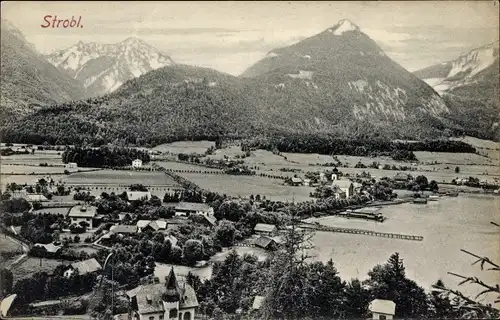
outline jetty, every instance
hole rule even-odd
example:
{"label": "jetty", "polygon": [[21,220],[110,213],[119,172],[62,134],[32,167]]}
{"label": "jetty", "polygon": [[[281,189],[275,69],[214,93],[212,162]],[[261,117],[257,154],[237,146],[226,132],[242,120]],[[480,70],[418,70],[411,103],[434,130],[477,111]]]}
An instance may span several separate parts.
{"label": "jetty", "polygon": [[362,235],[380,237],[403,240],[422,241],[424,236],[402,234],[396,233],[381,232],[370,230],[350,228],[335,227],[322,225],[318,223],[312,223],[301,221],[297,226],[298,228],[327,232],[344,233]]}

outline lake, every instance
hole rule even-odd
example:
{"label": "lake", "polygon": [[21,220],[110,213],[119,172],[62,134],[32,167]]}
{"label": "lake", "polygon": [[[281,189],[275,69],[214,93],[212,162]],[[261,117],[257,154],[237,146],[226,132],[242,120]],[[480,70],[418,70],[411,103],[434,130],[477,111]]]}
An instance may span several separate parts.
{"label": "lake", "polygon": [[[455,287],[460,282],[458,278],[447,274],[448,271],[467,276],[477,276],[488,283],[499,282],[499,272],[481,271],[479,265],[470,266],[476,259],[460,251],[464,249],[480,256],[486,256],[496,263],[500,263],[500,229],[489,222],[500,222],[500,197],[484,195],[466,195],[462,194],[457,197],[445,197],[425,205],[419,205],[410,203],[385,207],[380,211],[388,219],[382,223],[337,217],[314,218],[309,220],[333,226],[359,228],[378,231],[399,233],[424,236],[423,241],[400,240],[369,236],[337,233],[318,232],[312,237],[315,248],[311,251],[317,260],[326,261],[332,258],[342,278],[346,280],[356,277],[362,279],[366,278],[368,271],[378,264],[384,263],[392,253],[398,252],[404,261],[407,276],[428,290],[433,283],[440,278],[450,287]],[[460,288],[470,294],[477,293],[475,285]]]}

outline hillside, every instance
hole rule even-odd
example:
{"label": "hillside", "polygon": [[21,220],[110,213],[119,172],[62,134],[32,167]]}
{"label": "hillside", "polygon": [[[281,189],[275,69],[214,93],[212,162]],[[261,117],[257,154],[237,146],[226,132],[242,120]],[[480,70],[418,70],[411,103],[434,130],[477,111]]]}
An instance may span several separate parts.
{"label": "hillside", "polygon": [[266,101],[260,105],[262,113],[267,115],[270,122],[273,118],[276,125],[306,131],[335,131],[346,134],[354,134],[360,131],[376,132],[392,137],[420,137],[436,135],[443,128],[448,125],[444,117],[449,112],[443,101],[433,89],[390,59],[376,43],[360,30],[358,26],[347,20],[343,20],[321,33],[289,46],[273,50],[263,59],[246,70],[240,77],[253,79],[265,93]]}
{"label": "hillside", "polygon": [[208,69],[179,65],[175,65],[156,70],[129,81],[113,93],[101,97],[45,108],[26,118],[17,125],[2,129],[5,141],[24,141],[34,143],[50,142],[60,144],[90,142],[98,145],[112,142],[118,144],[154,144],[186,138],[213,137],[247,133],[251,127],[252,120],[254,115],[239,80],[235,77]]}
{"label": "hillside", "polygon": [[161,54],[158,50],[139,39],[131,37],[123,41],[115,44],[86,43],[80,42],[68,48],[53,53],[47,56],[48,61],[58,68],[64,70],[85,87],[88,97],[99,96],[113,91],[127,81],[153,70],[174,64],[171,58],[165,55]]}
{"label": "hillside", "polygon": [[[46,108],[12,126],[2,129],[6,140],[39,143],[46,141],[59,144],[87,142],[98,145],[104,143],[153,144],[182,139],[216,138],[220,136],[262,136],[294,134],[332,135],[339,138],[367,137],[393,139],[421,139],[441,136],[446,128],[461,130],[450,122],[449,111],[441,97],[430,87],[386,56],[376,43],[363,33],[351,21],[344,20],[319,34],[287,47],[272,50],[268,56],[251,67],[240,78],[209,69],[175,64],[148,72],[137,78],[129,80],[112,92],[101,97]],[[77,74],[87,73],[84,66]],[[108,58],[97,58],[104,64]]]}
{"label": "hillside", "polygon": [[12,116],[18,116],[30,113],[40,106],[45,105],[80,99],[84,96],[83,88],[79,83],[47,62],[25,38],[22,33],[9,22],[1,19],[1,96],[2,114],[0,118],[5,121]]}
{"label": "hillside", "polygon": [[499,77],[499,43],[497,42],[472,50],[467,54],[461,56],[454,60],[440,64],[449,66],[449,72],[438,74],[430,72],[438,66],[432,66],[414,73],[431,85],[441,94],[451,111],[450,117],[458,127],[462,127],[463,133],[486,139],[500,140],[500,126]]}

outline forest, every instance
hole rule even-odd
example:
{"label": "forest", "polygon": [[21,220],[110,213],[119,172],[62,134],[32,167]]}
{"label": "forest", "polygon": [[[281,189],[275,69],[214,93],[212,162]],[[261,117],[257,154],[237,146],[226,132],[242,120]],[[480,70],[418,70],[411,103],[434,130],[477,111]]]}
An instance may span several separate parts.
{"label": "forest", "polygon": [[135,149],[121,148],[110,148],[108,147],[92,148],[72,147],[65,150],[62,155],[62,160],[64,163],[75,162],[80,167],[108,168],[113,167],[130,166],[133,160],[138,159],[142,160],[144,165],[150,161],[150,155],[145,151]]}

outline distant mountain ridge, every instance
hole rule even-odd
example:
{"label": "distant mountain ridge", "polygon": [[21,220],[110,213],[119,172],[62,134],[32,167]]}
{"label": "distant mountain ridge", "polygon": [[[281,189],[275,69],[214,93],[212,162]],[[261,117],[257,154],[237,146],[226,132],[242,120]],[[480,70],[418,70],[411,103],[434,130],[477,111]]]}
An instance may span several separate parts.
{"label": "distant mountain ridge", "polygon": [[[433,89],[386,56],[382,49],[353,23],[347,20],[343,20],[334,26],[318,34],[287,47],[272,50],[268,56],[251,67],[239,78],[209,69],[171,64],[128,81],[116,90],[102,97],[56,106],[39,111],[14,128],[7,128],[3,134],[13,140],[35,139],[63,144],[82,141],[119,142],[142,144],[164,142],[175,137],[251,136],[255,134],[274,135],[293,133],[306,134],[334,134],[339,137],[374,136],[389,138],[426,138],[440,135],[446,126],[447,107]],[[80,59],[73,60],[85,62],[70,64],[68,58],[59,60],[76,74],[81,74],[89,61],[106,57]],[[78,52],[84,52],[84,45]],[[61,58],[67,53],[60,53]]]}
{"label": "distant mountain ridge", "polygon": [[[270,122],[274,118],[276,125],[288,126],[311,131],[329,131],[333,129],[354,132],[361,130],[374,130],[392,137],[432,135],[448,124],[445,118],[448,110],[442,99],[433,89],[385,55],[382,49],[356,25],[348,20],[341,20],[335,25],[318,34],[286,47],[271,50],[266,57],[259,61],[242,73],[241,77],[254,79],[267,93],[268,98],[265,105],[268,110]],[[294,120],[289,118],[282,118],[281,114],[289,114],[298,118]]]}
{"label": "distant mountain ridge", "polygon": [[500,140],[500,85],[499,41],[472,50],[468,53],[460,56],[456,59],[416,71],[414,74],[433,87],[445,100],[451,110],[450,117],[454,122],[464,129],[464,133],[487,139]]}
{"label": "distant mountain ridge", "polygon": [[33,45],[26,40],[21,31],[8,21],[1,19],[1,99],[2,113],[0,117],[4,122],[12,116],[21,116],[27,114],[44,105],[59,103],[84,98],[84,91],[82,86],[46,61],[43,56],[38,53]]}
{"label": "distant mountain ridge", "polygon": [[130,37],[123,41],[115,44],[86,43],[80,42],[68,48],[53,53],[47,56],[48,61],[57,67],[64,70],[75,79],[83,84],[87,92],[87,96],[97,96],[112,92],[129,80],[156,69],[174,64],[173,60],[168,56],[161,53],[156,49],[143,41],[134,37]]}

